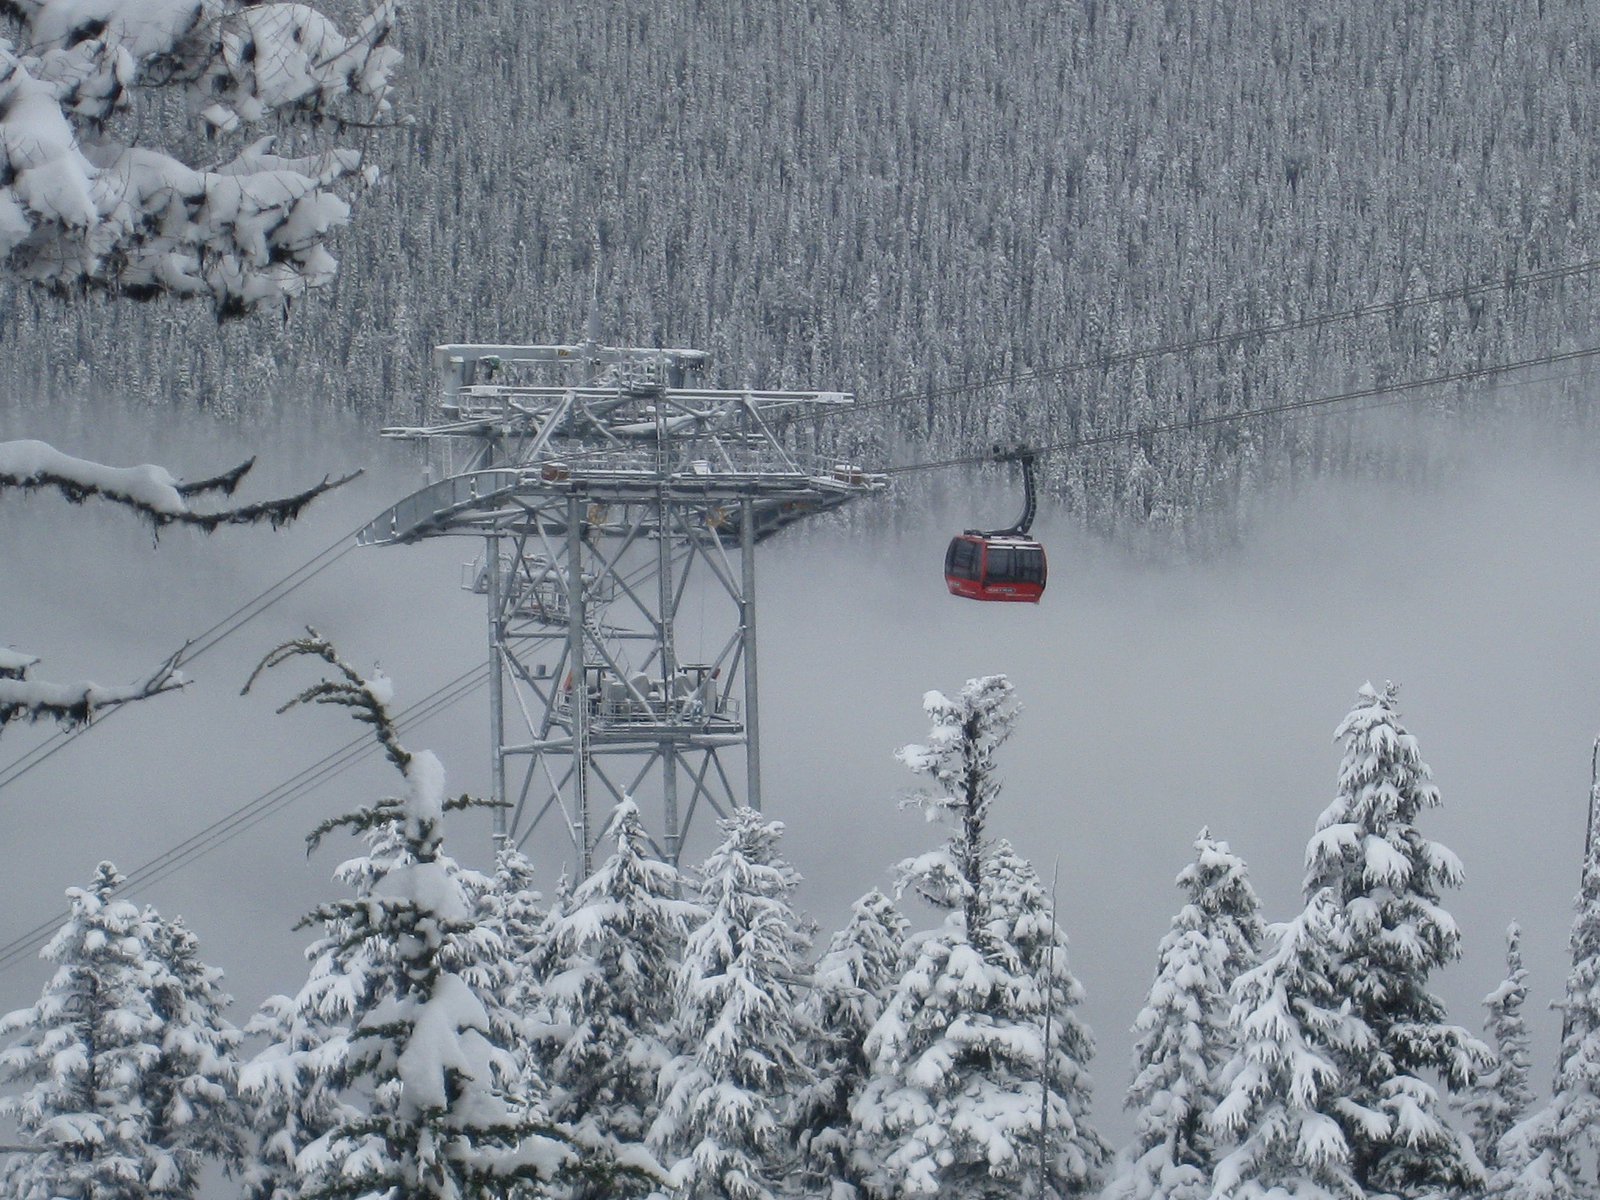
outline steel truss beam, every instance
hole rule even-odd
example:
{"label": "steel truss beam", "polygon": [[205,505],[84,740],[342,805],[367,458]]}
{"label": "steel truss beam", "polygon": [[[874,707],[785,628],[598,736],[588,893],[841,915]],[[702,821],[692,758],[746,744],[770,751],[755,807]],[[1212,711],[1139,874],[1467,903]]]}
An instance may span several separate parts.
{"label": "steel truss beam", "polygon": [[[651,813],[656,851],[676,863],[697,812],[761,804],[755,546],[788,525],[885,488],[885,478],[846,464],[814,461],[795,448],[795,420],[852,400],[841,392],[719,391],[694,385],[706,356],[693,350],[618,348],[588,342],[565,346],[442,346],[434,353],[443,386],[413,425],[385,430],[385,436],[429,442],[447,474],[377,517],[359,536],[363,544],[397,544],[450,533],[480,536],[484,553],[464,569],[463,586],[486,597],[491,671],[490,734],[497,842],[524,845],[540,830],[557,824],[586,875],[610,807],[627,795]],[[696,622],[716,630],[691,662],[683,656],[680,618],[693,603]],[[730,775],[729,755],[744,757],[744,772]]]}

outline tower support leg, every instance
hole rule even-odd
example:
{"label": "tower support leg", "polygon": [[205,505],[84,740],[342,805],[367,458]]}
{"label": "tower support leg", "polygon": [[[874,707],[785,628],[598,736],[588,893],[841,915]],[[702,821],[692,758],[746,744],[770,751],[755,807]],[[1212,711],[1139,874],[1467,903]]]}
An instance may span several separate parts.
{"label": "tower support leg", "polygon": [[573,831],[578,850],[580,879],[591,874],[593,840],[589,796],[589,709],[585,644],[585,595],[583,581],[584,546],[582,532],[583,507],[579,497],[572,495],[567,502],[567,534],[565,583],[568,603],[569,685],[568,702],[570,706],[572,735],[572,780],[576,827]]}
{"label": "tower support leg", "polygon": [[500,567],[500,535],[492,534],[485,538],[489,655],[490,659],[489,686],[491,774],[490,783],[494,842],[497,853],[504,848],[508,834],[507,821],[504,743],[504,685],[505,667],[503,646],[504,620],[502,597],[504,588]]}
{"label": "tower support leg", "polygon": [[747,784],[747,804],[756,811],[761,811],[760,762],[760,726],[759,722],[755,577],[755,508],[753,498],[745,497],[740,502],[741,595],[740,610],[743,664]]}

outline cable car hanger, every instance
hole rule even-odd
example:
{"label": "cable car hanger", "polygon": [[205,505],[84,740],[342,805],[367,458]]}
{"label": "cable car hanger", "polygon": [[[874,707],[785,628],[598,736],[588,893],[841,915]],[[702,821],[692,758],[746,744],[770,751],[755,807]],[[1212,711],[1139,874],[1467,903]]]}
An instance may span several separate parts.
{"label": "cable car hanger", "polygon": [[1009,448],[996,444],[984,459],[997,463],[1021,463],[1024,477],[1024,507],[1017,521],[1007,528],[985,531],[970,528],[952,539],[945,558],[945,578],[949,591],[956,596],[979,601],[1037,603],[1045,590],[1048,568],[1044,546],[1029,536],[1037,510],[1037,488],[1034,473],[1035,452],[1023,443]]}

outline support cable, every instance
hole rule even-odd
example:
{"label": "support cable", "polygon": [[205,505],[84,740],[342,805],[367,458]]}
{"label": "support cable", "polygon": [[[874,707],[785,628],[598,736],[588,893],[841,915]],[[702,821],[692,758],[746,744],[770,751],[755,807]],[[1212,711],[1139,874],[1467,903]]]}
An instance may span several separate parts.
{"label": "support cable", "polygon": [[[340,560],[355,547],[354,538],[361,527],[357,527],[276,582],[188,641],[175,657],[177,665],[184,666],[197,660]],[[61,730],[0,768],[0,790],[24,776],[93,728],[99,727],[130,705],[121,705],[101,714],[94,720],[73,728]]]}
{"label": "support cable", "polygon": [[[1413,307],[1457,301],[1600,272],[1600,259],[1591,259],[1538,271],[1504,275],[1495,281],[1464,285],[1287,320],[1250,326],[1183,341],[1166,342],[973,381],[899,393],[884,398],[823,410],[814,419],[858,414],[913,403],[951,399],[1001,387],[1052,380],[1087,371],[1110,368],[1150,359],[1221,347],[1244,340],[1283,335],[1376,316],[1392,315]],[[610,454],[609,448],[561,456],[571,464]]]}
{"label": "support cable", "polygon": [[[1600,259],[1591,259],[1537,271],[1504,275],[1493,281],[1464,285],[1287,320],[1245,327],[1182,341],[1166,342],[978,380],[905,392],[878,399],[827,409],[814,415],[814,420],[853,415],[915,403],[929,403],[973,395],[997,388],[1053,380],[1088,371],[1107,369],[1140,361],[1226,346],[1240,341],[1306,331],[1365,318],[1397,314],[1409,308],[1456,301],[1599,273]],[[610,447],[564,454],[560,460],[571,465],[604,458],[613,452]],[[1172,429],[1191,428],[1243,419],[1240,414],[1220,414],[1193,425],[1177,424]],[[960,465],[984,460],[979,456],[944,461],[927,466]],[[1079,449],[1097,443],[1055,445],[1041,450]],[[888,469],[890,474],[925,468],[918,466]],[[1487,368],[1485,374],[1515,367]],[[1138,435],[1119,435],[1109,439],[1115,441]],[[1261,409],[1261,415],[1280,410]]]}
{"label": "support cable", "polygon": [[[191,835],[188,839],[128,873],[118,891],[160,882],[310,793],[371,754],[377,745],[365,732],[278,785]],[[413,728],[454,705],[480,687],[487,679],[487,666],[479,664],[441,686],[397,715],[394,722],[401,731]],[[61,912],[0,946],[0,973],[29,957],[68,916]]]}
{"label": "support cable", "polygon": [[[1188,431],[1270,416],[1327,408],[1363,399],[1390,396],[1443,385],[1483,379],[1532,367],[1584,361],[1600,355],[1600,346],[1536,357],[1486,367],[1472,368],[1421,379],[1381,385],[1191,419],[1141,425],[1032,447],[1034,455],[1065,454],[1102,446],[1132,442],[1152,435]],[[885,467],[884,474],[894,475],[995,461],[993,451],[950,458]]]}
{"label": "support cable", "polygon": [[1412,307],[1468,299],[1482,295],[1600,272],[1599,258],[1533,272],[1506,275],[1497,281],[1467,285],[1283,321],[1243,328],[1189,340],[1162,343],[970,382],[908,392],[821,413],[819,417],[869,411],[920,401],[946,399],[996,388],[1056,379],[1082,372],[1130,364],[1137,361],[1225,346],[1238,341],[1304,331],[1374,316],[1391,315]]}

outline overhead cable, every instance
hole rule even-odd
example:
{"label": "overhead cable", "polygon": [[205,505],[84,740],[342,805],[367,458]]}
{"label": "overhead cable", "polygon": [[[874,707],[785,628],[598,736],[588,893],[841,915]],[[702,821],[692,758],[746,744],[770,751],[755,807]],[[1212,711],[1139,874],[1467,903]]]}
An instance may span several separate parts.
{"label": "overhead cable", "polygon": [[1059,378],[1071,374],[1129,364],[1137,361],[1218,347],[1252,338],[1275,336],[1368,317],[1393,314],[1410,307],[1447,302],[1600,272],[1600,258],[1534,272],[1508,274],[1495,281],[1473,284],[1287,320],[1227,331],[1203,337],[1131,349],[974,381],[923,389],[856,404],[824,414],[855,413],[915,402],[948,398],[996,388]]}
{"label": "overhead cable", "polygon": [[[188,641],[174,656],[179,666],[185,666],[197,660],[344,557],[355,546],[354,537],[359,528],[334,542],[285,576]],[[102,713],[93,720],[69,729],[62,729],[0,768],[0,790],[26,775],[92,729],[100,727],[128,706],[120,705]]]}
{"label": "overhead cable", "polygon": [[[364,732],[320,760],[196,832],[182,842],[128,873],[119,891],[157,883],[189,865],[305,796],[371,754],[377,743]],[[479,664],[441,686],[395,716],[395,724],[402,731],[413,728],[445,710],[476,690],[487,678],[488,666]],[[0,946],[0,973],[27,959],[67,918],[67,913],[58,913]]]}
{"label": "overhead cable", "polygon": [[[1600,354],[1600,346],[1541,356],[1486,367],[1472,368],[1426,378],[1387,384],[1183,420],[1150,423],[1031,447],[1037,456],[1072,453],[1086,449],[1139,440],[1154,435],[1193,430],[1264,417],[1339,405],[1367,398],[1396,395],[1417,390],[1487,378],[1532,367],[1587,360]],[[978,454],[886,467],[885,473],[893,475],[994,461],[992,451]]]}

